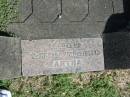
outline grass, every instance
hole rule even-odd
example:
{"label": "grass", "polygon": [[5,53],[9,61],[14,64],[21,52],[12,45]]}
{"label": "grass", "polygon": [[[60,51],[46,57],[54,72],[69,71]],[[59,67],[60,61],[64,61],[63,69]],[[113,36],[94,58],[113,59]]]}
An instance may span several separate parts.
{"label": "grass", "polygon": [[18,1],[19,0],[0,0],[0,31],[5,31],[8,24],[15,18],[16,18],[16,15],[17,13],[15,9],[15,5],[17,5]]}
{"label": "grass", "polygon": [[[66,76],[60,75],[54,77],[54,82],[53,80],[52,86],[45,97],[119,97],[119,93],[114,86],[113,82],[112,81],[111,77],[107,76],[106,77],[94,78],[90,81],[91,82],[87,84],[81,83],[83,84],[78,83],[74,83],[72,79],[71,77],[70,79],[70,75],[64,75]],[[82,80],[81,81],[82,83]]]}
{"label": "grass", "polygon": [[9,80],[0,80],[0,88],[8,89],[10,84],[11,84]]}
{"label": "grass", "polygon": [[[74,81],[74,76],[77,76],[76,74],[67,74],[63,75],[59,75],[49,76],[33,77],[28,79],[28,81],[27,82],[26,78],[22,78],[16,79],[11,81],[11,80],[2,81],[0,82],[0,86],[5,87],[11,91],[13,95],[13,97],[121,97],[120,94],[119,90],[116,87],[113,82],[113,78],[109,75],[100,75],[99,77],[95,77],[91,79],[89,83],[87,83],[87,84],[82,81],[81,74],[78,74],[78,77],[77,80],[79,80],[78,82]],[[39,82],[35,82],[38,81],[40,80],[40,85]],[[26,79],[26,83],[25,81]]]}
{"label": "grass", "polygon": [[130,83],[128,83],[128,89],[130,89]]}

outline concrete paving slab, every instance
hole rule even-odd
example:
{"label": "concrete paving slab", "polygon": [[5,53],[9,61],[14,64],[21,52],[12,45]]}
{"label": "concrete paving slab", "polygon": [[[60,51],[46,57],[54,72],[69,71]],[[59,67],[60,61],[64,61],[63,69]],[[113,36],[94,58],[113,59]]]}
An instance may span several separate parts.
{"label": "concrete paving slab", "polygon": [[42,23],[45,22],[51,22],[55,21],[55,20],[61,12],[61,4],[60,0],[33,0],[33,16],[35,17],[32,17],[38,20],[38,21]]}
{"label": "concrete paving slab", "polygon": [[17,22],[22,23],[26,21],[32,14],[33,13],[32,0],[19,0],[19,1],[18,5],[19,3],[18,8],[18,18],[14,21],[12,22]]}
{"label": "concrete paving slab", "polygon": [[112,1],[112,0],[64,0],[22,0],[22,1],[20,5],[19,13],[22,15],[18,18],[21,18],[21,22],[24,22],[22,23],[11,23],[8,27],[8,31],[17,34],[15,35],[22,38],[20,39],[31,39],[29,40],[37,39],[48,38],[53,39],[58,38],[84,38],[96,36],[100,36],[104,30],[105,26],[106,23],[110,15],[111,15],[116,12],[120,11],[116,8],[122,8],[123,4],[123,2],[121,5],[121,0]]}
{"label": "concrete paving slab", "polygon": [[87,19],[87,20],[94,21],[101,21],[99,22],[103,21],[107,21],[107,20],[110,16],[111,15],[113,14],[113,5],[111,4],[113,4],[111,0],[90,0],[89,3],[89,7],[90,11],[89,9],[89,15]]}
{"label": "concrete paving slab", "polygon": [[21,59],[22,61],[21,56],[21,50],[20,39],[8,37],[1,37],[0,35],[0,79],[6,79],[13,78],[21,76],[21,61],[22,63]]}
{"label": "concrete paving slab", "polygon": [[84,23],[76,23],[64,24],[60,23],[54,24],[20,24],[14,23],[16,24],[12,24],[8,26],[8,30],[17,34],[18,37],[22,37],[20,38],[25,40],[42,39],[62,39],[67,38],[65,39],[72,38],[85,38],[92,37],[90,38],[96,37],[100,37],[102,33],[103,32],[105,27],[105,23],[94,23],[90,24]]}
{"label": "concrete paving slab", "polygon": [[22,40],[22,71],[24,76],[45,75],[48,74],[71,73],[80,72],[94,71],[97,71],[104,70],[104,65],[103,48],[102,39],[100,38],[77,38],[73,39],[51,39],[33,40],[32,41],[26,40]]}
{"label": "concrete paving slab", "polygon": [[88,5],[88,0],[62,0],[63,5],[62,3],[62,5],[63,9],[62,7],[63,13],[64,16],[65,14],[65,18],[66,18],[70,21],[74,21],[72,22],[77,21],[81,21],[82,23],[82,19],[83,20],[87,17],[89,8]]}

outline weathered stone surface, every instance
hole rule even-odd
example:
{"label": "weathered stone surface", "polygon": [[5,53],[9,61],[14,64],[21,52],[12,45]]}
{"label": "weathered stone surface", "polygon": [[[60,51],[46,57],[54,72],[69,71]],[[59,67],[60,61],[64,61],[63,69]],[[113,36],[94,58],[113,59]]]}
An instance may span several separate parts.
{"label": "weathered stone surface", "polygon": [[114,13],[123,13],[124,11],[123,4],[123,0],[113,0],[114,9]]}
{"label": "weathered stone surface", "polygon": [[79,38],[77,39],[52,39],[34,40],[31,41],[27,40],[22,40],[22,71],[24,76],[30,76],[37,75],[50,74],[69,73],[78,72],[95,71],[104,70],[104,66],[103,49],[102,39],[100,38],[83,38],[79,39]]}
{"label": "weathered stone surface", "polygon": [[81,21],[87,17],[88,13],[88,0],[64,0],[62,1],[63,5],[62,3],[63,7],[62,5],[63,9],[63,15],[65,15],[65,19],[66,18],[70,21]]}
{"label": "weathered stone surface", "polygon": [[21,56],[21,52],[20,43],[20,39],[5,37],[0,37],[0,79],[6,79],[13,78],[21,76],[21,59],[22,61]]}
{"label": "weathered stone surface", "polygon": [[[34,39],[41,39],[48,36],[45,35],[51,35],[49,34],[50,30],[50,26],[48,25],[43,25],[45,24],[41,25],[43,24],[39,25],[41,24],[37,25],[39,24],[20,24],[14,23],[16,24],[12,24],[8,26],[8,31],[14,32],[18,37],[21,37],[21,39],[31,40]],[[35,38],[32,38],[33,37]]]}
{"label": "weathered stone surface", "polygon": [[61,24],[63,23],[55,24],[19,24],[15,23],[17,24],[13,24],[9,26],[8,25],[8,30],[12,32],[16,33],[16,35],[22,39],[28,40],[39,39],[54,39],[58,38],[56,39],[73,38],[85,38],[92,37],[90,38],[96,37],[100,37],[103,31],[104,31],[105,23],[101,23],[87,24],[83,23],[67,24]]}
{"label": "weathered stone surface", "polygon": [[61,5],[59,4],[61,4],[60,0],[33,0],[33,13],[34,17],[32,17],[36,19],[40,22],[51,22],[55,21],[55,20],[61,12]]}
{"label": "weathered stone surface", "polygon": [[[21,5],[22,7],[21,8],[23,16],[20,17],[28,17],[24,19],[24,18],[21,20],[25,22],[23,23],[11,23],[8,27],[8,31],[11,32],[15,33],[16,36],[21,37],[21,39],[31,39],[29,40],[38,39],[42,39],[46,38],[50,39],[61,38],[80,38],[97,37],[101,35],[104,30],[105,26],[106,23],[109,17],[110,16],[111,16],[116,9],[121,7],[122,9],[123,4],[119,3],[122,1],[120,0],[116,0],[112,2],[112,0],[23,0]],[[30,15],[32,9],[33,13]]]}
{"label": "weathered stone surface", "polygon": [[89,3],[89,10],[90,8],[89,13],[90,11],[88,18],[89,19],[92,21],[108,21],[106,20],[110,17],[109,16],[113,14],[113,10],[112,1],[110,0],[90,0]]}
{"label": "weathered stone surface", "polygon": [[33,11],[32,4],[32,0],[20,0],[18,8],[18,19],[15,21],[13,22],[22,22],[20,23],[24,22],[32,15]]}

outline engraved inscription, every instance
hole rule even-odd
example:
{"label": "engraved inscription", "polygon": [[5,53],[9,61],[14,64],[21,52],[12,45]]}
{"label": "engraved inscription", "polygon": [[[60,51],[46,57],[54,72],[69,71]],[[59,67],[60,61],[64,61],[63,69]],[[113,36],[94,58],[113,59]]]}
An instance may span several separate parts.
{"label": "engraved inscription", "polygon": [[56,41],[56,40],[52,42],[50,46],[51,47],[54,49],[55,47],[55,49],[58,48],[56,49],[65,48],[80,48],[82,44],[80,42],[72,40],[73,41]]}
{"label": "engraved inscription", "polygon": [[[46,72],[47,74],[51,73],[54,74],[68,72],[74,72],[89,71],[102,70],[104,69],[104,65],[103,50],[102,39],[100,38],[84,38],[82,39],[51,39],[33,40],[32,41],[26,40],[22,40],[22,55],[23,61],[22,59],[23,70],[23,74],[26,75],[32,75],[44,73]],[[36,72],[33,72],[34,71]]]}
{"label": "engraved inscription", "polygon": [[32,59],[46,59],[52,57],[60,58],[61,57],[83,57],[87,56],[85,57],[90,56],[94,56],[98,55],[96,56],[100,55],[100,51],[98,50],[91,50],[93,51],[89,50],[91,51],[72,51],[58,52],[59,51],[55,52],[56,51],[52,52],[33,52],[31,53]]}
{"label": "engraved inscription", "polygon": [[77,67],[81,65],[83,63],[81,61],[83,60],[77,59],[73,60],[54,60],[52,64],[52,67],[63,67],[61,66],[66,67]]}

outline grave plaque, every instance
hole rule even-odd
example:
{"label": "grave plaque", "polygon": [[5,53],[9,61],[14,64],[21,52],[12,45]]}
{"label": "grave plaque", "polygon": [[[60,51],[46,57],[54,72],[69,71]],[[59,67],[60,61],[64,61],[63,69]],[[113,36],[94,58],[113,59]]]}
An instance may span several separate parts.
{"label": "grave plaque", "polygon": [[22,40],[22,71],[24,76],[42,75],[46,74],[50,74],[69,73],[82,72],[91,71],[95,71],[104,70],[104,65],[103,48],[102,39],[100,38],[84,38],[78,39],[80,38],[77,38],[73,39],[45,39],[29,41],[30,40]]}

